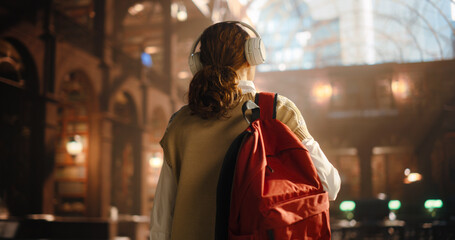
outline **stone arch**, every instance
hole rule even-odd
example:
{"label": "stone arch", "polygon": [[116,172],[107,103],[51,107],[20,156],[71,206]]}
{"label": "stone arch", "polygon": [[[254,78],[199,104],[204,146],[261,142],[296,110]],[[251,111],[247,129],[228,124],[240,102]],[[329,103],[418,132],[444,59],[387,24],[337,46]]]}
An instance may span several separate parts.
{"label": "stone arch", "polygon": [[[2,47],[9,48],[14,56],[5,56],[1,58],[0,64],[5,63],[9,63],[10,66],[16,68],[17,79],[16,79],[19,84],[22,80],[24,85],[23,87],[30,92],[37,94],[39,93],[39,81],[38,77],[37,68],[32,56],[25,45],[20,41],[14,38],[10,37],[6,37],[1,39],[0,39]],[[14,79],[10,79],[14,81]]]}
{"label": "stone arch", "polygon": [[[91,191],[96,184],[93,178],[97,163],[95,153],[97,148],[95,143],[97,128],[96,114],[98,106],[91,79],[85,71],[81,69],[73,69],[66,72],[64,76],[59,81],[57,92],[57,96],[59,100],[57,115],[58,129],[59,131],[56,143],[53,180],[55,189],[54,196],[55,202],[53,210],[56,215],[69,216],[89,216],[92,207]],[[78,140],[82,144],[82,149],[79,153],[71,155],[65,147],[68,141]]]}
{"label": "stone arch", "polygon": [[121,214],[140,214],[141,208],[141,179],[143,175],[141,170],[142,164],[142,130],[139,126],[138,111],[133,95],[126,90],[119,90],[112,98],[112,151],[111,174],[111,205],[116,207]]}
{"label": "stone arch", "polygon": [[0,192],[0,197],[5,203],[11,216],[20,216],[41,211],[42,196],[41,189],[44,172],[43,163],[43,130],[42,125],[44,118],[42,110],[45,105],[38,99],[39,87],[38,76],[35,63],[27,47],[19,40],[10,37],[0,38],[0,110],[0,130],[1,134],[0,141]]}
{"label": "stone arch", "polygon": [[134,104],[137,122],[135,123],[139,126],[143,126],[143,117],[144,113],[142,107],[142,92],[139,90],[142,88],[140,82],[137,78],[129,76],[131,77],[125,77],[124,79],[118,78],[118,84],[111,89],[110,94],[108,101],[108,111],[113,113],[115,102],[116,97],[120,93],[124,92],[129,96]]}
{"label": "stone arch", "polygon": [[80,68],[75,68],[67,71],[57,82],[58,83],[56,88],[57,90],[57,96],[61,101],[65,101],[65,91],[70,89],[64,89],[69,87],[64,84],[69,84],[68,81],[75,80],[81,84],[80,87],[82,87],[85,95],[84,97],[88,98],[90,102],[89,108],[92,113],[96,112],[98,107],[97,100],[97,95],[94,88],[93,83],[93,79],[84,69]]}

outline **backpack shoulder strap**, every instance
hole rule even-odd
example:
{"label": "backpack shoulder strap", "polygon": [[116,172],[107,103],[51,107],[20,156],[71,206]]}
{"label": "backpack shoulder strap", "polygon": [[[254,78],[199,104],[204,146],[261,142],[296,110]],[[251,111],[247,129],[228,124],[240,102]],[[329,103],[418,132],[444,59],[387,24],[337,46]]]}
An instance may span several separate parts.
{"label": "backpack shoulder strap", "polygon": [[255,101],[259,106],[261,110],[260,114],[260,118],[261,120],[270,119],[275,119],[276,117],[276,108],[278,95],[277,93],[261,92],[257,94],[256,93]]}

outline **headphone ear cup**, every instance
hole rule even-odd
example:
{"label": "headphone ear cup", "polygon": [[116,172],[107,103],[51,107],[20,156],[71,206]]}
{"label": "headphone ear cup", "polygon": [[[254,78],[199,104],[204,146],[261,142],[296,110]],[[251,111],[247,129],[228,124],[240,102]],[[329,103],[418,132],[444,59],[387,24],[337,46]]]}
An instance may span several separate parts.
{"label": "headphone ear cup", "polygon": [[193,54],[192,54],[189,56],[188,63],[191,71],[193,75],[194,75],[203,68],[203,66],[200,60],[200,53],[198,52]]}
{"label": "headphone ear cup", "polygon": [[261,64],[265,62],[266,58],[265,46],[264,45],[261,39],[262,38],[249,38],[245,43],[245,55],[248,62],[252,66]]}

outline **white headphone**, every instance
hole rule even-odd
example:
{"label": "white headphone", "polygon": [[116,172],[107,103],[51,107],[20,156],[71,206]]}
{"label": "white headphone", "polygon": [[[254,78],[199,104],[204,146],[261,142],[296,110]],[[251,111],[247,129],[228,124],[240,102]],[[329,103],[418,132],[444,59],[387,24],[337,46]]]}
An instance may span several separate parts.
{"label": "white headphone", "polygon": [[[265,62],[266,56],[265,47],[261,39],[259,34],[249,25],[245,23],[238,21],[229,21],[226,23],[236,23],[241,25],[251,30],[257,37],[251,37],[245,41],[245,56],[249,64],[253,66],[261,64]],[[200,60],[200,52],[195,52],[196,46],[200,42],[201,36],[199,36],[192,46],[188,62],[191,71],[193,75],[195,74],[203,68],[203,66]]]}

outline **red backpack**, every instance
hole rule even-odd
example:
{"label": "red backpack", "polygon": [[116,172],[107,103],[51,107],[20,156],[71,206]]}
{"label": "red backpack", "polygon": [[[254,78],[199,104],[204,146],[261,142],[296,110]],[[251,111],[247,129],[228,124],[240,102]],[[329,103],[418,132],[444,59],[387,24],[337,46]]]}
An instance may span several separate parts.
{"label": "red backpack", "polygon": [[249,127],[234,140],[227,153],[220,174],[217,190],[217,203],[215,240],[265,240],[330,239],[331,235],[329,220],[329,205],[328,194],[324,191],[308,151],[290,129],[283,123],[276,119],[276,108],[277,94],[269,93],[256,94],[256,102],[260,107],[251,101],[246,102],[242,108],[245,119],[249,122],[245,114],[245,110],[252,110],[252,120]]}

